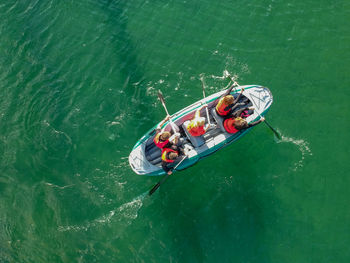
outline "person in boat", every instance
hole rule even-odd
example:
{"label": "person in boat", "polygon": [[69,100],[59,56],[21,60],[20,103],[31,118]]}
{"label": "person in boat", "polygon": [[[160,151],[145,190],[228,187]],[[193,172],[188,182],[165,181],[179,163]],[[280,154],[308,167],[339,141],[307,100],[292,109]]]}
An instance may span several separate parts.
{"label": "person in boat", "polygon": [[164,171],[169,175],[171,175],[173,170],[173,167],[181,160],[180,156],[184,155],[184,151],[181,147],[174,145],[173,145],[168,148],[164,148],[163,147],[161,156],[162,164],[161,164]]}
{"label": "person in boat", "polygon": [[[159,123],[159,124],[156,128],[156,134],[153,140],[153,141],[157,147],[158,147],[161,149],[166,147],[170,147],[174,144],[175,145],[179,143],[179,133],[175,133],[173,136],[169,131],[165,131],[163,127],[163,129],[161,128],[164,124],[164,123],[170,119],[170,118],[169,114],[163,121]],[[172,125],[176,126],[175,124]],[[175,128],[179,129],[178,127]]]}
{"label": "person in boat", "polygon": [[216,110],[217,114],[224,117],[224,116],[228,116],[233,113],[236,107],[238,106],[242,106],[245,104],[243,103],[236,103],[239,101],[244,90],[244,88],[241,89],[241,93],[238,95],[236,99],[235,99],[233,95],[230,94],[235,85],[237,85],[236,81],[219,99],[219,101],[216,106]]}
{"label": "person in boat", "polygon": [[205,125],[205,118],[200,116],[200,111],[204,108],[209,106],[206,104],[203,105],[203,106],[198,109],[197,110],[194,116],[187,125],[186,129],[194,137],[203,135],[203,134],[212,126],[208,124]]}
{"label": "person in boat", "polygon": [[161,148],[161,149],[167,146],[168,147],[172,146],[169,140],[171,133],[161,128],[164,124],[164,123],[170,119],[170,118],[169,114],[166,118],[161,121],[156,128],[156,134],[153,140],[153,141],[157,147]]}
{"label": "person in boat", "polygon": [[238,132],[241,130],[249,128],[254,126],[265,120],[265,118],[261,116],[260,120],[256,121],[252,123],[248,123],[246,119],[247,116],[246,113],[248,110],[252,110],[255,108],[253,107],[245,107],[235,112],[229,117],[224,120],[223,125],[226,131],[226,132],[231,133],[233,134]]}

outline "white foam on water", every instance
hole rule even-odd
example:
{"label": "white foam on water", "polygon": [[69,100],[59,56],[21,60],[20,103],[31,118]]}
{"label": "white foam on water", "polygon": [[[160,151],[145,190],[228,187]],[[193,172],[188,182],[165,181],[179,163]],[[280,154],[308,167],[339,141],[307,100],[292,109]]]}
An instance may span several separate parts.
{"label": "white foam on water", "polygon": [[[224,73],[220,76],[212,75],[209,76],[213,79],[216,79],[225,80],[229,77],[228,76],[232,75],[228,72],[229,71],[225,69],[223,72]],[[237,75],[232,76],[235,78],[236,77],[237,79]]]}
{"label": "white foam on water", "polygon": [[47,185],[54,188],[64,189],[67,188],[74,186],[76,184],[72,184],[63,186],[59,186],[51,183],[45,182],[45,185]]}
{"label": "white foam on water", "polygon": [[135,198],[131,201],[124,204],[115,209],[111,210],[108,214],[102,216],[92,221],[82,225],[60,226],[58,227],[58,231],[64,232],[67,231],[86,231],[91,228],[101,225],[109,224],[115,216],[118,221],[124,223],[126,227],[131,224],[138,216],[138,211],[143,205],[143,201],[149,192],[145,192]]}
{"label": "white foam on water", "polygon": [[[230,75],[236,82],[239,78],[238,74],[234,73],[235,74],[231,73],[226,69],[222,72],[222,75],[208,75],[207,77],[205,73],[203,73],[199,74],[199,78],[204,85],[207,93],[208,93],[208,96],[212,93],[218,92],[219,91],[228,89],[232,84],[232,81],[228,80]],[[209,84],[210,80],[219,81],[219,83],[213,83]],[[209,79],[208,83],[205,81]],[[222,81],[227,84],[220,83],[222,82]],[[214,85],[214,86],[211,85],[215,84]],[[225,85],[227,86],[222,86]]]}
{"label": "white foam on water", "polygon": [[[293,167],[292,170],[295,171],[303,167],[304,159],[305,161],[306,156],[310,156],[313,155],[308,142],[302,139],[296,139],[294,138],[281,135],[282,139],[277,142],[278,143],[291,143],[297,146],[299,150],[301,153],[301,158],[299,161],[295,162]],[[281,134],[279,130],[278,132]]]}

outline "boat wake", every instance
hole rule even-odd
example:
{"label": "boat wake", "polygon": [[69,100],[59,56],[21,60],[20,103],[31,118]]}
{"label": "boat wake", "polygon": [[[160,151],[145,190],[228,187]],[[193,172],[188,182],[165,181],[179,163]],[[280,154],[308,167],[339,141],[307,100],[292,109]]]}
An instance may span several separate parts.
{"label": "boat wake", "polygon": [[57,230],[62,232],[69,231],[86,231],[91,228],[101,225],[109,224],[113,220],[114,216],[118,222],[120,222],[126,226],[130,225],[134,219],[135,220],[138,216],[138,211],[143,205],[143,201],[149,192],[145,192],[135,198],[131,201],[124,204],[115,209],[111,210],[109,213],[83,225],[59,226]]}
{"label": "boat wake", "polygon": [[[308,142],[302,139],[297,139],[290,137],[289,137],[282,135],[282,139],[281,140],[277,140],[277,143],[291,143],[297,146],[299,150],[301,153],[301,159],[298,161],[294,163],[292,170],[295,171],[303,167],[303,165],[304,161],[307,156],[311,156],[313,155]],[[279,130],[278,132],[281,134],[281,133]]]}

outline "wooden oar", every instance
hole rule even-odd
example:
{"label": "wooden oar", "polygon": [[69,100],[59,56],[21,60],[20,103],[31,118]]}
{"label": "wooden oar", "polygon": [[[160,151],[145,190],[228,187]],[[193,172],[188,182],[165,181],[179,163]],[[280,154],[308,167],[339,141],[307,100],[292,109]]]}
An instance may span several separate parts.
{"label": "wooden oar", "polygon": [[[160,181],[149,191],[149,195],[152,195],[160,186],[170,175],[171,174],[165,174],[167,175],[163,177],[161,181]],[[173,171],[175,171],[178,166],[189,156],[185,155],[178,164],[174,167]]]}
{"label": "wooden oar", "polygon": [[264,123],[266,123],[266,124],[274,133],[279,140],[282,140],[282,138],[280,134],[265,120]]}
{"label": "wooden oar", "polygon": [[[159,89],[158,91],[158,97],[160,100],[166,112],[167,116],[171,117],[170,116],[168,112],[167,108],[165,104],[165,101],[163,95]],[[177,133],[177,131],[174,126],[174,124],[170,118],[169,117],[169,121],[171,126],[174,133]]]}
{"label": "wooden oar", "polygon": [[[203,78],[201,77],[202,86],[203,98],[207,97],[205,95],[205,87]],[[208,122],[209,125],[211,126],[209,114],[208,107],[206,107],[206,111]]]}
{"label": "wooden oar", "polygon": [[166,107],[164,98],[160,90],[158,90],[158,97],[160,100],[165,110],[167,115],[170,116],[168,112],[167,107]]}

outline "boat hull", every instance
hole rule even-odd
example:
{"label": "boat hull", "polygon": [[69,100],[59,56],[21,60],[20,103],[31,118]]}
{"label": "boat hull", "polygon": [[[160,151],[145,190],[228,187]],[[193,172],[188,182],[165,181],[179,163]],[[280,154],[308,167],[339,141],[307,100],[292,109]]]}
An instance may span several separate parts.
{"label": "boat hull", "polygon": [[[215,114],[215,107],[217,100],[226,91],[223,90],[196,102],[181,110],[172,115],[171,119],[177,126],[181,126],[186,120],[190,120],[194,115],[195,111],[205,103],[208,105],[211,121],[218,124],[216,129],[207,132],[203,137],[205,143],[197,147],[191,142],[191,138],[186,138],[185,150],[188,157],[177,168],[177,170],[183,170],[193,165],[203,158],[212,154],[222,148],[227,146],[240,138],[250,131],[253,127],[246,129],[235,134],[230,134],[225,131],[222,126],[222,119]],[[129,163],[134,172],[138,174],[152,176],[162,175],[166,172],[161,168],[160,155],[160,150],[154,145],[153,140],[155,133],[155,129],[157,126],[156,124],[152,129],[145,134],[134,146],[129,156]],[[244,89],[243,95],[249,100],[250,105],[254,107],[254,113],[247,117],[248,123],[253,122],[259,119],[267,113],[273,101],[272,93],[267,88],[255,85],[238,86],[231,94],[237,96],[243,87]],[[162,126],[166,130],[171,131],[171,127],[169,121]],[[200,115],[206,116],[204,110]]]}

